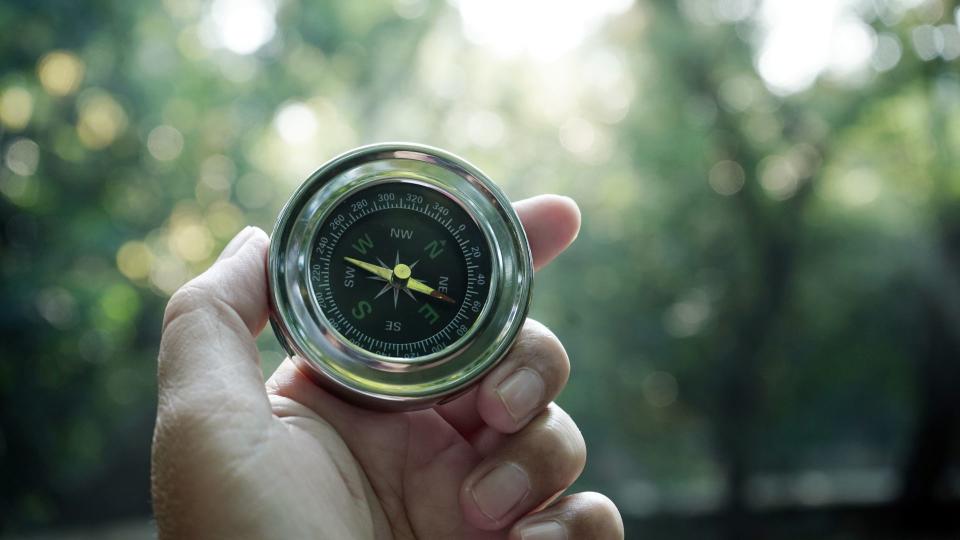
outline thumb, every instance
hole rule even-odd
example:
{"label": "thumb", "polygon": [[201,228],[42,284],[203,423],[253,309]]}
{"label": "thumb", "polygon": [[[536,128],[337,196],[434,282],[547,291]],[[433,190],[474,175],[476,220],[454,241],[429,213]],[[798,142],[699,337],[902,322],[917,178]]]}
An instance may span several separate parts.
{"label": "thumb", "polygon": [[165,311],[158,364],[159,405],[161,412],[172,406],[177,412],[200,416],[232,414],[269,417],[269,404],[265,394],[255,338],[265,325],[268,315],[266,260],[269,238],[259,228],[249,227],[240,232],[228,245],[218,260],[206,271],[183,286],[171,298]]}

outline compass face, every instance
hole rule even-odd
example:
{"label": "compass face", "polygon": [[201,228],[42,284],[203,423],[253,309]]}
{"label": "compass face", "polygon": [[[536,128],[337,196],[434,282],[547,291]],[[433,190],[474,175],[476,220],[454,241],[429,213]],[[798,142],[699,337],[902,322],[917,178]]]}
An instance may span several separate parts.
{"label": "compass face", "polygon": [[330,211],[313,238],[310,262],[310,284],[320,309],[332,328],[348,341],[366,351],[391,358],[415,358],[446,350],[457,344],[470,330],[482,313],[489,296],[491,264],[490,247],[485,235],[465,209],[442,191],[422,184],[397,180],[365,187],[345,198]]}

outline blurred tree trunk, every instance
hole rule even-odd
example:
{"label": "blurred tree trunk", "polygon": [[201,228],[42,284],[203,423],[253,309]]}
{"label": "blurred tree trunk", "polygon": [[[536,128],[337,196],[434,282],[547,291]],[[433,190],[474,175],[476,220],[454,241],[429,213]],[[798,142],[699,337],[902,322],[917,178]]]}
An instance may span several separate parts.
{"label": "blurred tree trunk", "polygon": [[[957,450],[960,426],[960,308],[960,205],[954,199],[952,183],[957,173],[955,153],[944,145],[950,136],[946,124],[949,111],[941,110],[940,106],[950,107],[950,103],[938,103],[936,83],[956,68],[939,59],[924,64],[922,72],[928,106],[929,139],[934,147],[933,172],[935,189],[934,204],[938,204],[935,227],[936,240],[931,268],[921,273],[922,285],[923,329],[917,359],[919,404],[913,443],[904,462],[899,499],[907,525],[911,528],[930,529],[946,524],[951,518],[942,508],[949,494],[949,470]],[[946,2],[949,12],[953,12],[956,2]]]}
{"label": "blurred tree trunk", "polygon": [[[717,310],[718,329],[711,342],[720,344],[716,354],[717,384],[706,413],[712,422],[716,457],[724,472],[724,499],[720,532],[724,538],[740,540],[756,537],[758,533],[747,518],[746,491],[754,450],[756,415],[762,401],[760,370],[762,351],[778,323],[784,305],[787,301],[800,239],[803,233],[801,218],[810,190],[810,178],[803,178],[793,198],[771,204],[757,179],[757,170],[766,153],[751,142],[744,132],[741,117],[723,108],[719,90],[724,80],[719,80],[713,66],[726,65],[719,57],[736,58],[735,64],[748,64],[752,54],[748,45],[731,33],[726,48],[709,47],[712,53],[704,53],[705,47],[664,39],[657,43],[677,43],[676,49],[658,49],[658,54],[668,56],[662,62],[673,67],[692,96],[708,99],[717,106],[716,124],[710,134],[719,158],[737,162],[746,173],[745,185],[733,198],[733,206],[749,248],[748,274],[729,276],[729,293]],[[685,35],[697,35],[674,2],[661,2],[659,15],[670,20],[666,27],[683,29]]]}
{"label": "blurred tree trunk", "polygon": [[941,295],[943,291],[931,286],[925,294],[923,319],[924,331],[918,362],[919,405],[913,442],[904,465],[899,500],[904,512],[905,523],[910,530],[936,528],[949,522],[951,517],[943,514],[942,507],[948,497],[948,473],[955,451],[957,426],[960,421],[960,400],[957,396],[960,385],[960,346],[950,316],[946,311]]}
{"label": "blurred tree trunk", "polygon": [[[714,405],[707,412],[712,420],[716,456],[725,474],[724,517],[720,534],[732,540],[755,538],[761,533],[748,518],[746,499],[747,485],[755,455],[757,416],[764,398],[760,374],[764,347],[776,329],[789,296],[804,231],[803,214],[819,174],[819,167],[814,167],[802,178],[795,194],[786,201],[771,202],[759,185],[758,169],[767,152],[753,144],[745,134],[741,116],[721,107],[720,90],[723,80],[718,80],[713,65],[730,64],[719,60],[719,56],[749,59],[752,55],[749,45],[738,39],[731,39],[726,48],[714,49],[713,58],[701,48],[682,48],[658,51],[671,57],[666,61],[680,70],[692,94],[706,97],[718,105],[714,137],[719,159],[729,159],[741,165],[746,174],[745,186],[734,197],[737,212],[750,248],[748,267],[752,269],[747,275],[730,277],[730,293],[716,312],[721,325],[713,342],[721,344],[717,354],[717,381]],[[890,73],[884,80],[876,83],[868,99],[861,95],[842,96],[836,115],[827,119],[834,137],[857,124],[864,112],[880,99],[901,89],[912,79],[900,73]],[[805,142],[815,149],[822,163],[828,161],[831,148],[803,133],[805,109],[795,109],[787,102],[782,102],[780,116],[785,129],[781,137],[785,147]],[[686,35],[697,35],[673,2],[661,3],[661,14],[671,18],[671,26],[687,29]]]}

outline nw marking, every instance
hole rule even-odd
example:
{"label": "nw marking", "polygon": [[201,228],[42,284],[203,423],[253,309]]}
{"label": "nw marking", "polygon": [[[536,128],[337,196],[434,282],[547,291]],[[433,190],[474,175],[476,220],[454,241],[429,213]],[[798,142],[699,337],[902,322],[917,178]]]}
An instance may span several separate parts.
{"label": "nw marking", "polygon": [[413,231],[408,229],[404,229],[390,228],[390,238],[407,239],[412,239]]}

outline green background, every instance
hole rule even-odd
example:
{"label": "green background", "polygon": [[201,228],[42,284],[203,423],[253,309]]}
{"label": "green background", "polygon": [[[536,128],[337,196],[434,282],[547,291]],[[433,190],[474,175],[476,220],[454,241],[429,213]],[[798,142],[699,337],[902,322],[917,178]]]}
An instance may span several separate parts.
{"label": "green background", "polygon": [[[707,0],[567,3],[398,0],[391,2],[230,1],[166,0],[162,2],[19,0],[0,3],[0,497],[0,534],[149,536],[149,449],[155,403],[155,362],[163,304],[175,288],[207,267],[234,233],[248,223],[270,230],[281,205],[309,172],[342,150],[382,140],[410,140],[443,147],[476,163],[516,199],[547,191],[570,195],[583,209],[583,228],[574,247],[538,275],[532,314],[560,336],[574,362],[572,380],[559,401],[576,419],[589,443],[589,464],[577,488],[604,491],[620,505],[631,538],[907,538],[957,535],[960,453],[960,86],[956,3],[938,0],[850,2],[851,39],[797,23],[799,53],[833,43],[828,62],[841,62],[865,35],[872,50],[858,65],[817,72],[800,82],[776,78],[804,66],[764,54],[765,1]],[[282,359],[269,329],[260,339],[266,373]]]}

